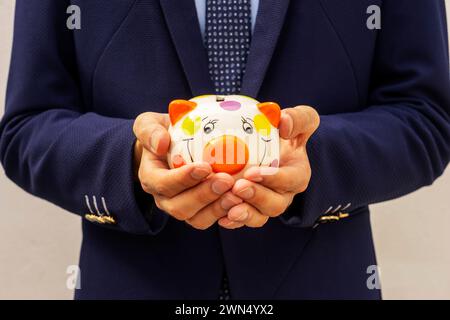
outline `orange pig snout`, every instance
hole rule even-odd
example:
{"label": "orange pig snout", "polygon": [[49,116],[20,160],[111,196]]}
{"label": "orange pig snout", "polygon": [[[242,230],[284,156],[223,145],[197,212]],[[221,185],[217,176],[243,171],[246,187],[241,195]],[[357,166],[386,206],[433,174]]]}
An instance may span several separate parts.
{"label": "orange pig snout", "polygon": [[247,164],[249,157],[248,145],[242,140],[236,136],[230,135],[223,135],[209,141],[206,145],[203,151],[203,159],[210,164],[214,172],[224,172],[232,175],[241,171]]}

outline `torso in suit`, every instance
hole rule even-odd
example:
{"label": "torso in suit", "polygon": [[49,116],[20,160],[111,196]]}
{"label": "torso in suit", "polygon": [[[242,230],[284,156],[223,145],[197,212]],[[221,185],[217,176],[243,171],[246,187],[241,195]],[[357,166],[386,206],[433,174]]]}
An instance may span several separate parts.
{"label": "torso in suit", "polygon": [[[214,91],[208,72],[207,61],[193,0],[49,0],[33,1],[17,0],[14,44],[5,116],[1,124],[1,159],[7,175],[25,190],[81,216],[109,212],[117,223],[83,219],[83,240],[80,259],[81,289],[76,291],[76,298],[216,299],[225,268],[233,299],[290,299],[338,298],[380,299],[381,291],[367,285],[369,267],[377,264],[372,240],[368,205],[400,196],[430,183],[441,174],[448,162],[450,153],[450,94],[448,57],[443,0],[261,0],[241,92],[262,101],[276,101],[285,108],[305,103],[316,108],[321,116],[321,125],[309,143],[308,149],[313,175],[307,191],[297,196],[287,212],[258,229],[225,230],[216,226],[204,231],[196,230],[158,210],[149,195],[144,194],[133,178],[132,153],[135,138],[132,131],[133,119],[144,111],[167,112],[167,104],[174,98],[186,99]],[[67,30],[66,10],[70,3],[82,9],[81,30]],[[367,9],[371,5],[381,6],[382,28],[375,31],[366,27]],[[316,224],[321,216],[340,213],[347,218]]]}

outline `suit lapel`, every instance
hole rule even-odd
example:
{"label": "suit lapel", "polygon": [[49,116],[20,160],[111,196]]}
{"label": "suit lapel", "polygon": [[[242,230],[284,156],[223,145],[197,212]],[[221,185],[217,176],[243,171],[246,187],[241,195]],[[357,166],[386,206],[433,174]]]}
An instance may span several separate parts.
{"label": "suit lapel", "polygon": [[193,96],[214,93],[213,85],[209,74],[207,62],[207,54],[203,44],[194,0],[160,0],[161,6],[173,41],[192,92]]}
{"label": "suit lapel", "polygon": [[242,86],[241,93],[248,96],[257,97],[259,91],[276,46],[277,41],[281,31],[290,0],[262,0],[260,3],[248,59]]}
{"label": "suit lapel", "polygon": [[[214,92],[214,86],[209,76],[207,54],[203,44],[194,1],[190,0],[160,0],[161,5],[170,33],[193,95],[209,94]],[[245,73],[243,80],[241,93],[253,97],[257,96],[273,54],[282,28],[289,3],[289,0],[265,0],[260,3]]]}

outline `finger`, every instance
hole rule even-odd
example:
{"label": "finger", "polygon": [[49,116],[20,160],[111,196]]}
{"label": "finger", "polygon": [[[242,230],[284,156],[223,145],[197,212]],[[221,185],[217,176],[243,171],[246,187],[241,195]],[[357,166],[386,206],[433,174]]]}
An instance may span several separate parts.
{"label": "finger", "polygon": [[244,224],[239,222],[235,222],[229,219],[225,216],[218,221],[218,224],[222,227],[228,229],[235,229],[240,228],[244,226]]}
{"label": "finger", "polygon": [[227,218],[232,221],[242,223],[249,227],[255,228],[263,226],[268,221],[269,217],[264,215],[258,210],[256,208],[245,202],[231,208],[227,214]]}
{"label": "finger", "polygon": [[196,186],[185,191],[171,198],[162,197],[159,203],[162,209],[178,219],[183,221],[191,218],[203,208],[219,198],[224,194],[231,189],[234,183],[234,179],[230,175],[223,173],[218,173],[213,175],[209,178]]}
{"label": "finger", "polygon": [[242,203],[242,199],[234,195],[229,191],[221,197],[213,202],[212,204],[208,205],[202,209],[191,218],[185,221],[196,229],[204,230],[208,228],[214,224],[217,220],[227,215],[229,209],[238,204]]}
{"label": "finger", "polygon": [[320,122],[320,118],[316,110],[311,107],[307,106],[299,106],[292,108],[287,108],[282,110],[279,128],[280,137],[287,139],[291,139],[301,135],[307,140],[314,132],[318,127]]}
{"label": "finger", "polygon": [[232,189],[233,194],[247,202],[258,210],[264,215],[271,217],[275,217],[283,213],[290,204],[292,200],[292,193],[286,193],[280,194],[260,184],[244,179],[239,179],[234,185]]}
{"label": "finger", "polygon": [[311,171],[308,162],[303,163],[299,163],[294,166],[286,166],[278,168],[279,169],[266,175],[263,167],[250,167],[244,174],[244,178],[251,181],[256,182],[279,193],[293,192],[297,193],[306,191],[311,175]]}
{"label": "finger", "polygon": [[139,179],[145,192],[155,195],[156,194],[171,198],[180,193],[198,184],[206,178],[212,171],[211,166],[207,163],[191,163],[175,169],[168,169],[166,164],[160,160],[148,159],[148,161],[142,162],[138,173]]}
{"label": "finger", "polygon": [[133,126],[133,132],[144,148],[159,156],[163,156],[167,153],[170,143],[170,136],[167,130],[169,124],[168,115],[154,112],[147,112],[139,115],[136,119]]}

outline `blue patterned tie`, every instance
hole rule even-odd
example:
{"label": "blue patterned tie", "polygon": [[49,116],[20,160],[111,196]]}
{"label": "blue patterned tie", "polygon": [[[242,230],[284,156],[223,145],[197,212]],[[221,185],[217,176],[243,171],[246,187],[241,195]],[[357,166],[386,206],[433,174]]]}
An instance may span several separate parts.
{"label": "blue patterned tie", "polygon": [[206,0],[206,28],[205,41],[208,54],[209,70],[210,74],[215,86],[216,94],[226,95],[239,93],[241,86],[251,40],[251,0]]}
{"label": "blue patterned tie", "polygon": [[[206,0],[206,27],[205,42],[208,54],[209,72],[215,86],[216,93],[221,95],[236,94],[240,92],[243,77],[251,40],[251,0]],[[228,280],[225,272],[222,282],[219,294],[219,300],[228,300],[231,298],[228,284]]]}

